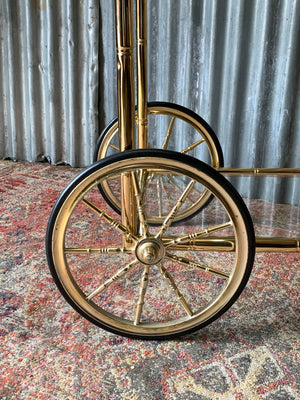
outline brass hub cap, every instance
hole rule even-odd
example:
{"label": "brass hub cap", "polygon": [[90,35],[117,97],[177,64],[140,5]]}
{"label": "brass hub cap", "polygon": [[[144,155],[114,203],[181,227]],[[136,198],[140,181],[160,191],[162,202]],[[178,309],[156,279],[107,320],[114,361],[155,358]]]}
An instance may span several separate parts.
{"label": "brass hub cap", "polygon": [[154,238],[146,238],[148,239],[144,239],[137,244],[136,251],[135,249],[137,259],[143,264],[152,265],[159,263],[161,261],[165,254],[165,249],[162,243],[158,240]]}

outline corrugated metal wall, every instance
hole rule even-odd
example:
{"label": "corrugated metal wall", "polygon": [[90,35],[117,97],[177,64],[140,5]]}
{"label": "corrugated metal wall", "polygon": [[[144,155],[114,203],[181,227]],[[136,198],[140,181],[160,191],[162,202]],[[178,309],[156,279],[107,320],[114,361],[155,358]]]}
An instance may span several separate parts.
{"label": "corrugated metal wall", "polygon": [[98,124],[98,36],[99,27],[98,22],[99,6],[97,2],[90,0],[79,1],[65,0],[1,0],[0,6],[1,30],[1,39],[0,90],[1,94],[0,107],[1,157],[7,156],[20,160],[38,160],[43,155],[55,162],[61,160],[74,165],[82,165],[90,163],[93,146]]}
{"label": "corrugated metal wall", "polygon": [[[149,99],[176,102],[198,112],[215,130],[223,149],[226,167],[300,167],[300,0],[148,0],[149,78]],[[114,0],[0,0],[0,56],[0,157],[36,161],[44,157],[54,163],[63,161],[75,166],[84,166],[91,163],[96,140],[100,131],[116,114],[116,76],[114,42]],[[299,203],[299,179],[261,181],[244,179],[237,182],[239,190],[246,196],[253,195],[278,201]]]}

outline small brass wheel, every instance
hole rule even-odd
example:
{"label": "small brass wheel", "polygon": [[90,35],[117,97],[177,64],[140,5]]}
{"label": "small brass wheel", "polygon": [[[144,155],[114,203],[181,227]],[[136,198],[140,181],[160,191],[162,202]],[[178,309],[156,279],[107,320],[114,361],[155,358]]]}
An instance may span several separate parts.
{"label": "small brass wheel", "polygon": [[[149,148],[158,148],[181,152],[192,156],[210,165],[214,168],[223,167],[223,156],[221,147],[217,138],[211,127],[198,115],[192,111],[186,108],[176,104],[163,102],[152,102],[148,104],[148,116],[149,132],[154,133],[151,137],[149,134]],[[94,160],[95,162],[110,155],[120,152],[118,132],[118,120],[116,117],[102,132],[99,137],[94,154]],[[199,194],[196,204],[190,204],[190,207],[178,213],[176,217],[176,221],[181,221],[191,216],[209,203],[211,197],[209,191],[205,191]],[[115,192],[113,187],[107,182],[103,181],[99,188],[103,196],[110,205],[115,211],[120,212],[121,206],[119,194]],[[161,201],[160,191],[163,191],[167,181],[170,186],[170,178],[174,187],[181,184],[176,179],[166,176],[156,179],[157,185],[155,189],[158,201]],[[151,214],[149,217],[149,224],[160,224],[163,220],[165,216]]]}
{"label": "small brass wheel", "polygon": [[[254,259],[255,245],[254,232],[251,218],[240,196],[226,179],[209,166],[187,155],[169,151],[148,149],[124,152],[102,159],[79,174],[63,191],[53,210],[48,224],[46,246],[49,265],[54,279],[59,289],[70,305],[91,322],[107,330],[121,335],[146,339],[167,339],[192,332],[212,322],[227,310],[239,296],[249,277]],[[131,193],[137,222],[135,228],[130,228],[122,222],[124,217],[113,211],[102,197],[97,186],[122,174],[131,180],[130,186],[121,189]],[[180,178],[181,186],[175,189],[172,183],[162,192],[165,218],[159,226],[149,226],[147,217],[159,207],[153,188],[155,181],[146,178],[153,174]],[[179,211],[189,206],[188,197],[194,198],[202,188],[208,189],[213,197],[208,206],[181,224],[173,224]]]}

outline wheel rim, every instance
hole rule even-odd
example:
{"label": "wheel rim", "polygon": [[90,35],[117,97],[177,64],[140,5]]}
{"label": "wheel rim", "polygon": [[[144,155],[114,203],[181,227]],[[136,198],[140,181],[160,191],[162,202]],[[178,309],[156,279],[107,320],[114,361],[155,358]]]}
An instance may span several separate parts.
{"label": "wheel rim", "polygon": [[[149,143],[148,148],[158,148],[178,151],[184,154],[190,155],[205,162],[215,168],[223,166],[223,158],[221,148],[215,135],[212,130],[200,117],[189,110],[174,104],[168,103],[167,104],[158,102],[148,106],[149,132],[164,132],[164,135],[159,143]],[[104,131],[95,154],[95,160],[99,160],[116,153],[120,152],[118,140],[118,121],[116,120]],[[197,201],[176,216],[176,221],[181,221],[188,218],[195,213],[208,204],[210,200],[210,192],[206,190],[198,194]],[[120,212],[121,208],[121,203],[120,198],[111,185],[107,182],[103,181],[100,188],[103,195],[114,210]],[[149,224],[158,224],[162,222],[164,217],[163,215],[149,215]],[[159,201],[159,194],[164,188],[164,180],[168,178],[167,177],[157,182],[157,195]],[[180,185],[180,182],[172,181],[174,186]]]}
{"label": "wheel rim", "polygon": [[[68,300],[87,318],[109,330],[126,335],[149,338],[176,336],[199,328],[216,317],[225,310],[244,284],[245,277],[249,272],[249,238],[246,223],[240,209],[225,188],[208,175],[189,164],[173,159],[160,159],[156,157],[143,157],[133,158],[129,157],[109,164],[89,174],[64,195],[57,214],[53,220],[53,229],[50,237],[52,261],[54,272]],[[175,228],[166,221],[164,227],[149,227],[149,235],[146,222],[141,223],[144,234],[133,236],[133,247],[124,251],[122,247],[122,237],[119,233],[120,222],[117,215],[107,210],[103,213],[98,211],[106,206],[101,202],[97,186],[101,182],[116,173],[130,172],[137,182],[141,170],[153,171],[155,168],[168,174],[179,174],[185,177],[187,183],[186,187],[191,186],[203,184],[214,194],[214,201],[196,217],[197,221],[192,221]],[[235,238],[235,252],[217,255],[207,251],[174,250],[176,240],[183,240],[192,249],[196,234],[206,238],[212,227],[218,233],[215,239],[231,232]],[[152,200],[147,198],[151,193],[151,187],[146,187],[143,194],[142,207],[145,216],[152,205]],[[180,197],[186,197],[182,191],[173,196],[177,205]],[[107,213],[112,219],[108,224]],[[186,236],[192,234],[189,238],[187,243]],[[171,245],[170,238],[175,242]],[[213,221],[213,215],[217,222]]]}

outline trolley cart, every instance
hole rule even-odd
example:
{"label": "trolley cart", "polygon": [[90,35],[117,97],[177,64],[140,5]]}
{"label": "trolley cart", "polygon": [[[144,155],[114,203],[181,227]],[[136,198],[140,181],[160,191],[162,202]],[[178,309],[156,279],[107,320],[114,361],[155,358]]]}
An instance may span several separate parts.
{"label": "trolley cart", "polygon": [[[255,238],[251,217],[241,197],[223,175],[240,176],[300,176],[300,169],[242,169],[224,168],[222,150],[217,138],[210,126],[194,112],[175,104],[159,102],[147,103],[147,27],[146,0],[136,0],[137,88],[137,105],[135,109],[133,33],[133,0],[115,0],[116,23],[118,101],[118,116],[100,135],[95,152],[95,163],[80,173],[63,191],[55,205],[48,223],[46,245],[48,261],[52,275],[60,291],[73,308],[94,324],[118,334],[142,339],[166,339],[193,332],[212,322],[226,311],[236,300],[244,288],[250,275],[256,251],[284,251],[299,252],[299,238]],[[151,137],[161,126],[166,134],[160,150],[151,148]],[[204,149],[200,160],[184,153],[192,153],[197,149]],[[190,143],[191,134],[183,135],[183,126],[186,132],[195,131],[200,138]]]}

